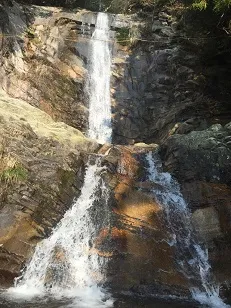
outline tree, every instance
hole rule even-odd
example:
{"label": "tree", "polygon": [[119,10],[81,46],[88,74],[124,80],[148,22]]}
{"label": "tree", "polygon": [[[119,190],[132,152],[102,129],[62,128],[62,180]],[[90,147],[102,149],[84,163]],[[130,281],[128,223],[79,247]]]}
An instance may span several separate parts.
{"label": "tree", "polygon": [[215,11],[219,12],[223,12],[231,7],[231,0],[213,0],[212,2],[207,0],[197,0],[193,2],[192,7],[196,9],[202,10],[206,9],[211,5]]}

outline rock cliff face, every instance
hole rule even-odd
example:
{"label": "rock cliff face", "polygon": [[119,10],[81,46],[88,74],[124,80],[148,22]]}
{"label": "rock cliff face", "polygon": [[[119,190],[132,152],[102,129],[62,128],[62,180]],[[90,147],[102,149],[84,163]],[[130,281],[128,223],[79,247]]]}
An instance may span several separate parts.
{"label": "rock cliff face", "polygon": [[54,120],[62,121],[84,131],[86,130],[88,114],[84,101],[83,89],[85,72],[83,59],[77,56],[76,41],[78,29],[78,25],[72,20],[73,14],[65,15],[61,9],[52,9],[36,7],[23,7],[14,2],[12,6],[0,6],[2,24],[1,33],[5,35],[1,40],[1,57],[0,82],[3,89],[16,98],[20,98],[51,115]]}
{"label": "rock cliff face", "polygon": [[0,245],[0,276],[1,284],[12,284],[12,279],[18,275],[23,263],[28,259],[38,241],[48,236],[54,226],[61,218],[72,202],[73,198],[79,194],[84,176],[83,168],[84,154],[97,151],[98,145],[93,141],[86,139],[81,132],[60,122],[54,122],[49,115],[20,100],[11,98],[1,91],[0,106],[0,138],[1,142],[0,153]]}
{"label": "rock cliff face", "polygon": [[[0,31],[5,35],[0,42],[0,85],[9,95],[23,100],[14,100],[2,92],[0,104],[1,147],[0,160],[1,201],[0,214],[2,218],[0,224],[0,268],[1,282],[11,283],[39,240],[46,236],[61,217],[81,188],[83,174],[82,169],[87,153],[98,152],[104,154],[108,151],[104,162],[109,170],[105,177],[112,191],[110,214],[114,220],[110,229],[101,230],[96,242],[97,253],[110,257],[108,277],[114,288],[119,289],[122,281],[125,290],[140,290],[145,286],[152,286],[157,292],[175,288],[176,292],[186,292],[187,284],[184,278],[177,270],[174,263],[174,249],[159,239],[168,239],[162,217],[162,209],[150,192],[150,187],[154,184],[143,180],[142,154],[157,147],[134,146],[136,142],[160,143],[160,154],[166,168],[181,184],[182,192],[192,211],[193,222],[200,242],[208,246],[214,273],[219,282],[231,282],[230,249],[231,245],[230,202],[231,195],[230,184],[231,148],[230,111],[221,90],[217,96],[211,89],[214,85],[214,74],[216,63],[212,68],[201,62],[197,41],[185,39],[187,35],[180,22],[181,12],[177,14],[170,8],[150,14],[144,12],[128,17],[110,15],[114,21],[112,30],[122,42],[113,45],[113,62],[111,84],[113,123],[113,143],[126,145],[100,148],[94,141],[87,140],[82,134],[87,129],[88,107],[83,92],[87,75],[88,41],[81,36],[81,31],[92,33],[95,21],[95,14],[77,9],[71,12],[58,8],[24,6],[13,2],[0,6]],[[121,269],[118,274],[118,261]]]}
{"label": "rock cliff face", "polygon": [[[187,33],[186,28],[182,29],[181,24],[172,10],[166,10],[161,12],[154,13],[149,25],[141,24],[138,31],[134,34],[137,39],[141,36],[144,42],[137,40],[131,48],[126,47],[120,47],[113,71],[113,82],[114,140],[119,143],[128,144],[141,141],[161,143],[161,149],[160,153],[166,170],[175,176],[181,185],[183,195],[188,203],[193,214],[193,222],[201,243],[205,243],[209,249],[209,256],[217,280],[221,282],[230,281],[230,263],[229,259],[230,239],[230,168],[231,164],[230,147],[230,111],[227,101],[228,86],[223,84],[223,78],[220,79],[217,92],[213,90],[214,84],[213,72],[221,70],[214,55],[212,65],[210,60],[202,62],[201,53],[207,54],[205,50],[201,51],[198,42],[193,39],[186,40]],[[229,66],[225,66],[223,74],[228,74]],[[210,47],[212,41],[207,39]],[[223,86],[222,94],[220,90]]]}
{"label": "rock cliff face", "polygon": [[230,165],[231,155],[230,142],[231,138],[230,123],[222,127],[218,124],[211,126],[209,129],[201,131],[194,131],[186,135],[181,135],[177,134],[168,138],[162,147],[162,156],[165,162],[166,169],[177,177],[181,183],[182,191],[193,213],[193,222],[198,233],[202,243],[206,242],[209,248],[209,255],[214,266],[218,279],[222,280],[226,276],[227,278],[230,274],[229,248],[230,246],[230,230],[231,226],[230,221],[230,200],[231,194],[230,185],[231,163]]}
{"label": "rock cliff face", "polygon": [[[225,98],[211,95],[213,86],[211,82],[213,70],[217,68],[215,60],[213,69],[210,66],[210,77],[208,67],[202,63],[196,39],[188,38],[188,34],[181,26],[179,19],[174,11],[170,9],[165,11],[155,12],[153,16],[145,15],[146,23],[140,23],[136,30],[131,29],[130,34],[134,41],[130,48],[121,47],[115,60],[112,83],[113,87],[114,139],[115,143],[131,144],[142,141],[160,143],[173,134],[187,134],[192,131],[197,130],[201,131],[216,123],[225,124],[229,123],[230,113],[228,103],[224,102]],[[227,92],[227,88],[222,91]]]}

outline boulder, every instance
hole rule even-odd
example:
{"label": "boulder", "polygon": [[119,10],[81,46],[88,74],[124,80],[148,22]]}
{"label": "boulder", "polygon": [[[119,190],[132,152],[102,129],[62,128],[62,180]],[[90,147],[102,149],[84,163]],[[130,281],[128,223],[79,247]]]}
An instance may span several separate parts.
{"label": "boulder", "polygon": [[198,209],[193,213],[192,218],[192,222],[200,237],[203,242],[208,242],[213,239],[222,235],[220,225],[218,214],[215,208],[213,207],[206,207],[208,208]]}
{"label": "boulder", "polygon": [[162,157],[165,162],[165,166],[168,171],[175,175],[180,182],[199,180],[214,183],[218,183],[229,184],[231,179],[230,176],[231,168],[230,159],[231,161],[229,142],[230,138],[231,138],[229,129],[220,125],[213,125],[206,130],[198,131],[193,131],[186,135],[180,135],[176,134],[168,138],[166,142],[162,146]]}

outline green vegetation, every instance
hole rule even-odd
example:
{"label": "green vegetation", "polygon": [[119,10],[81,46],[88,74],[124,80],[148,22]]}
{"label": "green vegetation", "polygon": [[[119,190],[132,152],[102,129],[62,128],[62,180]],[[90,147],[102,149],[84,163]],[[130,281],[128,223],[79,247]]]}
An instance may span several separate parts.
{"label": "green vegetation", "polygon": [[152,5],[155,3],[155,0],[100,0],[47,0],[18,0],[19,2],[27,4],[45,5],[54,6],[62,6],[71,8],[76,7],[83,7],[94,11],[105,10],[109,12],[118,13],[128,12],[138,7],[140,7]]}
{"label": "green vegetation", "polygon": [[129,45],[130,39],[130,32],[128,28],[119,28],[121,29],[117,29],[116,33],[116,37],[119,44],[123,46],[125,46]]}
{"label": "green vegetation", "polygon": [[41,42],[39,38],[36,34],[33,28],[31,27],[30,27],[26,29],[25,34],[26,37],[29,38],[30,42],[35,45],[37,45],[41,44]]}
{"label": "green vegetation", "polygon": [[33,28],[32,27],[28,27],[25,32],[25,34],[26,34],[28,38],[34,38],[35,37],[35,33]]}
{"label": "green vegetation", "polygon": [[200,10],[204,10],[208,8],[211,5],[213,7],[214,11],[219,12],[223,12],[228,9],[230,8],[231,4],[231,0],[215,0],[212,2],[211,2],[207,0],[195,0],[192,4],[192,8]]}
{"label": "green vegetation", "polygon": [[[217,12],[225,12],[225,10],[228,10],[231,6],[231,0],[192,0],[191,5],[191,6],[193,9],[204,10],[211,7]],[[165,2],[166,4],[166,2],[170,3],[170,1],[169,0],[165,1],[157,0],[128,0],[130,6],[137,6],[137,5],[145,7],[146,6],[150,6]],[[181,1],[184,2],[186,1]]]}
{"label": "green vegetation", "polygon": [[21,181],[25,181],[27,178],[28,174],[26,169],[22,166],[16,166],[7,169],[0,172],[0,180],[6,183],[17,183]]}
{"label": "green vegetation", "polygon": [[[189,8],[202,11],[203,10],[212,8],[215,12],[220,13],[227,13],[227,12],[231,7],[231,0],[180,0],[182,1],[178,1],[183,3],[188,5],[189,3]],[[168,3],[171,4],[176,1],[168,0],[124,0],[123,5],[124,9],[128,11],[133,10],[139,8],[144,8],[149,9],[150,7],[158,5],[159,6],[163,5]],[[114,0],[111,0],[112,4]]]}
{"label": "green vegetation", "polygon": [[[101,9],[117,13],[118,12],[123,13],[121,12],[129,11],[133,10],[137,8],[148,7],[165,2],[172,2],[169,0],[110,0],[101,0]],[[82,7],[93,10],[100,10],[100,1],[98,0],[43,0],[45,1],[39,0],[18,0],[19,2],[28,4],[47,5],[53,6]],[[223,12],[231,7],[231,0],[191,0],[191,7],[195,9],[203,10],[209,7],[213,7],[214,11]]]}
{"label": "green vegetation", "polygon": [[28,173],[24,166],[20,163],[14,158],[9,155],[5,155],[7,156],[2,156],[0,162],[0,181],[5,183],[8,184],[17,183],[21,181],[25,181],[27,179],[28,175]]}

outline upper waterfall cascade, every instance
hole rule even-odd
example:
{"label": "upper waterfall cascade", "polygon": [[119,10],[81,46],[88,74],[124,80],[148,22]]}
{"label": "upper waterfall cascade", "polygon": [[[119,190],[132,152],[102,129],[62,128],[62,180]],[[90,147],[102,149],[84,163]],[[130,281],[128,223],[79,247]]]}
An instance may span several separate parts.
{"label": "upper waterfall cascade", "polygon": [[90,44],[91,49],[90,53],[89,74],[87,87],[87,91],[89,99],[89,130],[88,134],[90,138],[95,139],[100,143],[111,142],[112,127],[111,129],[111,109],[110,86],[111,63],[110,40],[110,33],[109,16],[105,13],[98,13],[95,29]]}

